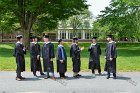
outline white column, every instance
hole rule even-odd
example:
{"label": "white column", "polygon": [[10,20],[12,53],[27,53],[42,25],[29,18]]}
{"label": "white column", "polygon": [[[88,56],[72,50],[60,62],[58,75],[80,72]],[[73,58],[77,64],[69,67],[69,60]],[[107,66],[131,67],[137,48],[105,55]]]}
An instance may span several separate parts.
{"label": "white column", "polygon": [[66,39],[68,39],[68,30],[66,30]]}
{"label": "white column", "polygon": [[91,39],[91,31],[89,29],[89,39]]}
{"label": "white column", "polygon": [[58,39],[60,39],[60,30],[58,30]]}
{"label": "white column", "polygon": [[82,39],[85,39],[85,31],[83,29],[83,33],[81,34],[83,34]]}
{"label": "white column", "polygon": [[60,40],[62,37],[62,31],[60,31]]}
{"label": "white column", "polygon": [[68,31],[69,35],[69,39],[71,39],[71,38],[70,34],[71,36],[71,31],[70,30]]}

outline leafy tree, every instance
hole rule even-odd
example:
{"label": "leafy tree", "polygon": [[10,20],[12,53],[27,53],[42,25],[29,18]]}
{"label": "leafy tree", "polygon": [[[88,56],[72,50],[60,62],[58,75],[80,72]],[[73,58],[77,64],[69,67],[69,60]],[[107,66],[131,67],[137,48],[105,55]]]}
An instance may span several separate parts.
{"label": "leafy tree", "polygon": [[63,29],[68,28],[72,28],[73,30],[73,36],[77,36],[78,32],[77,33],[77,29],[87,29],[91,28],[91,23],[90,22],[93,18],[92,13],[88,10],[87,9],[83,11],[79,14],[78,15],[74,15],[68,18],[68,20],[61,20],[59,23],[59,27],[61,28],[65,28]]}
{"label": "leafy tree", "polygon": [[[138,37],[138,36],[140,33],[139,23],[140,17],[139,18],[140,14],[139,16],[140,8],[138,6],[131,2],[131,3],[126,0],[112,0],[112,3],[111,1],[110,6],[105,8],[105,10],[101,11],[102,13],[103,14],[99,15],[98,20],[101,24],[102,26],[107,25],[109,27],[108,32],[109,33],[115,34],[120,38],[128,37],[130,38],[134,38]],[[140,6],[140,3],[139,4]]]}
{"label": "leafy tree", "polygon": [[[39,29],[42,28],[41,31],[44,31],[42,30],[47,28],[46,27],[49,29],[55,28],[58,21],[59,20],[67,19],[70,16],[75,15],[79,13],[88,7],[87,3],[86,5],[86,0],[51,0],[1,0],[0,3],[0,13],[6,15],[8,13],[9,13],[14,16],[14,20],[12,21],[13,23],[17,22],[19,23],[24,34],[24,37],[26,46],[29,46],[29,39],[31,30],[33,26],[33,25],[37,25],[33,27],[35,27]],[[10,20],[9,22],[11,22]]]}

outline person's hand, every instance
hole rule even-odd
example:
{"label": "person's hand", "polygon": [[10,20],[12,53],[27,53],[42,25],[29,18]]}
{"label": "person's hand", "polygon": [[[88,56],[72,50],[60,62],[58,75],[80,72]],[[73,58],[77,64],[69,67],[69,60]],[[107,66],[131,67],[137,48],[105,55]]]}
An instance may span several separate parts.
{"label": "person's hand", "polygon": [[64,61],[62,60],[59,61],[62,63],[64,63]]}
{"label": "person's hand", "polygon": [[23,50],[24,51],[27,49],[24,47]]}
{"label": "person's hand", "polygon": [[114,58],[110,58],[110,61],[114,60],[112,59]]}
{"label": "person's hand", "polygon": [[80,49],[81,51],[84,50],[84,47],[81,47]]}
{"label": "person's hand", "polygon": [[40,55],[37,55],[37,59],[39,60],[40,59]]}
{"label": "person's hand", "polygon": [[53,58],[51,58],[50,61],[53,61]]}

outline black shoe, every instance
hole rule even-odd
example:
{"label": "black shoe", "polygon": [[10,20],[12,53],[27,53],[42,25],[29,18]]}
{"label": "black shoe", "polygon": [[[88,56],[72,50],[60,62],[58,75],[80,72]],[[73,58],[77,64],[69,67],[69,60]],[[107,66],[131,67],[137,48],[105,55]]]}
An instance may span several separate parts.
{"label": "black shoe", "polygon": [[107,80],[108,79],[111,77],[107,76]]}
{"label": "black shoe", "polygon": [[76,78],[79,78],[77,75],[72,77]]}
{"label": "black shoe", "polygon": [[99,73],[99,75],[102,75],[102,73]]}
{"label": "black shoe", "polygon": [[49,76],[48,76],[43,79],[47,79],[51,77]]}
{"label": "black shoe", "polygon": [[37,76],[36,73],[33,73],[34,76]]}
{"label": "black shoe", "polygon": [[40,75],[46,75],[44,73],[40,73]]}
{"label": "black shoe", "polygon": [[68,78],[68,76],[64,76],[64,78]]}
{"label": "black shoe", "polygon": [[57,79],[55,77],[51,77],[51,79],[55,81]]}
{"label": "black shoe", "polygon": [[60,77],[60,79],[64,80],[66,78],[64,77]]}
{"label": "black shoe", "polygon": [[81,76],[83,75],[77,74],[77,76]]}
{"label": "black shoe", "polygon": [[113,79],[116,79],[116,77],[113,77]]}
{"label": "black shoe", "polygon": [[27,79],[24,77],[20,76],[20,79]]}
{"label": "black shoe", "polygon": [[16,77],[17,82],[18,81],[21,81],[21,78]]}
{"label": "black shoe", "polygon": [[33,75],[36,77],[37,77],[37,75]]}

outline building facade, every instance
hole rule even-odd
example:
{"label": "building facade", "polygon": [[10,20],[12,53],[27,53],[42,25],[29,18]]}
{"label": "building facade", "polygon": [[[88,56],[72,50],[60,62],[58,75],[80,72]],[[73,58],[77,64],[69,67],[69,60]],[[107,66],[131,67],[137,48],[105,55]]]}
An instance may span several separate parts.
{"label": "building facade", "polygon": [[[57,41],[59,39],[63,39],[68,41],[72,39],[72,38],[76,36],[77,38],[78,36],[79,40],[89,40],[93,37],[92,36],[98,35],[95,33],[93,33],[92,29],[74,29],[76,30],[70,29],[63,29],[61,28],[53,31],[47,32],[49,31],[44,32],[39,36],[42,37],[43,37],[44,34],[48,34],[50,37],[52,41]],[[16,32],[6,33],[2,33],[1,31],[0,36],[0,42],[15,42],[16,40],[16,35],[21,34],[22,36],[22,33],[18,31]],[[35,32],[30,33],[32,34]]]}
{"label": "building facade", "polygon": [[91,39],[91,38],[94,34],[93,35],[92,29],[75,29],[77,30],[69,29],[58,29],[57,34],[57,39],[61,39],[59,38],[66,40],[70,40],[74,37],[76,36],[77,37],[82,40],[87,40]]}

